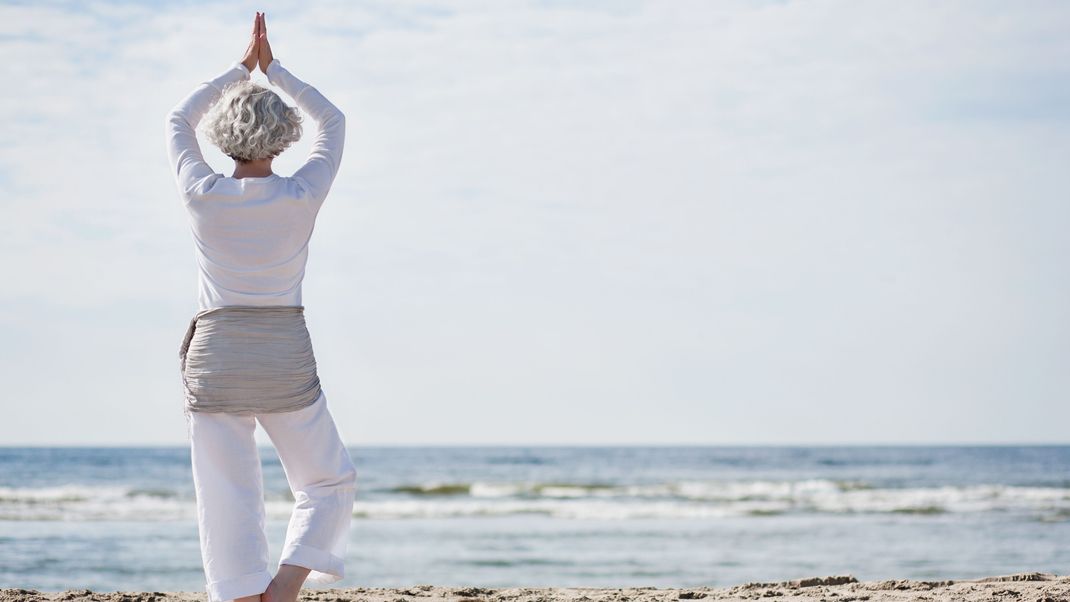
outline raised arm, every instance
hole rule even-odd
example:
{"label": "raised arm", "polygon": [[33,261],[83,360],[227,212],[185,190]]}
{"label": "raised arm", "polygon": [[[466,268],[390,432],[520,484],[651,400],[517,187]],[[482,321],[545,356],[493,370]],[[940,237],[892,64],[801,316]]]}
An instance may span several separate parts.
{"label": "raised arm", "polygon": [[201,180],[216,173],[204,160],[196,136],[196,126],[210,107],[222,94],[223,87],[229,83],[250,78],[250,70],[241,62],[235,62],[231,67],[213,79],[201,83],[169,112],[166,120],[165,127],[168,154],[173,176],[184,197],[188,197]]}
{"label": "raised arm", "polygon": [[317,122],[318,128],[309,154],[304,164],[294,173],[293,178],[304,186],[317,205],[324,201],[339,169],[343,152],[345,137],[345,118],[343,113],[314,87],[299,79],[282,66],[278,59],[272,58],[265,72],[270,83],[277,86],[293,98],[297,105]]}

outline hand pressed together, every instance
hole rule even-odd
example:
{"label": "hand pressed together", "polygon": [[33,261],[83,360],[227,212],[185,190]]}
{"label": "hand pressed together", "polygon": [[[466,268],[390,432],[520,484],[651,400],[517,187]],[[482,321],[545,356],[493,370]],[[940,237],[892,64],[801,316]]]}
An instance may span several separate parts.
{"label": "hand pressed together", "polygon": [[273,59],[273,55],[271,49],[267,36],[265,14],[258,11],[255,15],[251,39],[241,62],[251,73],[258,63],[261,70],[266,74],[267,67]]}

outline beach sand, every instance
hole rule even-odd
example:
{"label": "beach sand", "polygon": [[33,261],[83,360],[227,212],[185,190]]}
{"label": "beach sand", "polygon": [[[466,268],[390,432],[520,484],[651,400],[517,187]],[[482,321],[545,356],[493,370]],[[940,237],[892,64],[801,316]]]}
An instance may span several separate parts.
{"label": "beach sand", "polygon": [[[727,588],[656,588],[652,587],[598,588],[569,587],[557,588],[512,587],[508,588],[450,587],[419,585],[403,588],[304,589],[299,601],[340,602],[667,602],[681,600],[715,600],[722,601],[774,599],[778,602],[798,601],[859,602],[925,601],[932,602],[975,601],[1070,602],[1070,577],[1039,573],[1022,573],[981,579],[936,581],[892,580],[860,582],[850,576],[832,576],[771,583],[749,583]],[[113,592],[97,593],[87,590],[42,593],[32,589],[0,589],[0,602],[46,601],[149,602],[184,602],[202,601],[207,598],[203,592]]]}

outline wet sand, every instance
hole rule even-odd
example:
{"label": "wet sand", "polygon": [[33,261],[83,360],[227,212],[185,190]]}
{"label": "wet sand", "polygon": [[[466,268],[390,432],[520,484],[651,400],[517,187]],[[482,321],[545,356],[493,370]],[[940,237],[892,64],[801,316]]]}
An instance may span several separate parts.
{"label": "wet sand", "polygon": [[[860,582],[850,576],[835,576],[766,583],[749,583],[727,588],[586,588],[580,587],[546,588],[513,587],[509,588],[453,587],[418,585],[405,588],[374,588],[304,589],[299,599],[303,601],[336,602],[669,602],[678,600],[743,601],[775,598],[777,602],[799,601],[846,602],[880,602],[909,601],[942,602],[965,601],[1070,602],[1070,577],[1039,573],[1022,573],[980,579],[935,581],[895,580]],[[0,590],[0,602],[46,601],[145,602],[190,602],[207,600],[204,592],[94,592],[87,590],[70,590],[63,592],[41,592],[34,590],[7,588]]]}

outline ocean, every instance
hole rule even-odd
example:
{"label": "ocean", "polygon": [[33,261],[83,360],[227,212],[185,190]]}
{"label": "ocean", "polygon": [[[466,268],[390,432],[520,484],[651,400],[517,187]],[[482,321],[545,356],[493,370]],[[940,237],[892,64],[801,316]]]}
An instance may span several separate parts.
{"label": "ocean", "polygon": [[[520,586],[665,587],[728,586],[749,581],[775,581],[820,575],[851,574],[860,579],[959,579],[1028,571],[1070,573],[1070,446],[728,447],[353,447],[349,449],[358,469],[358,488],[345,579],[338,586],[474,585],[488,587]],[[56,591],[85,588],[101,591],[204,591],[188,448],[0,447],[0,586]],[[274,448],[261,446],[272,561],[277,563],[292,500]]]}

